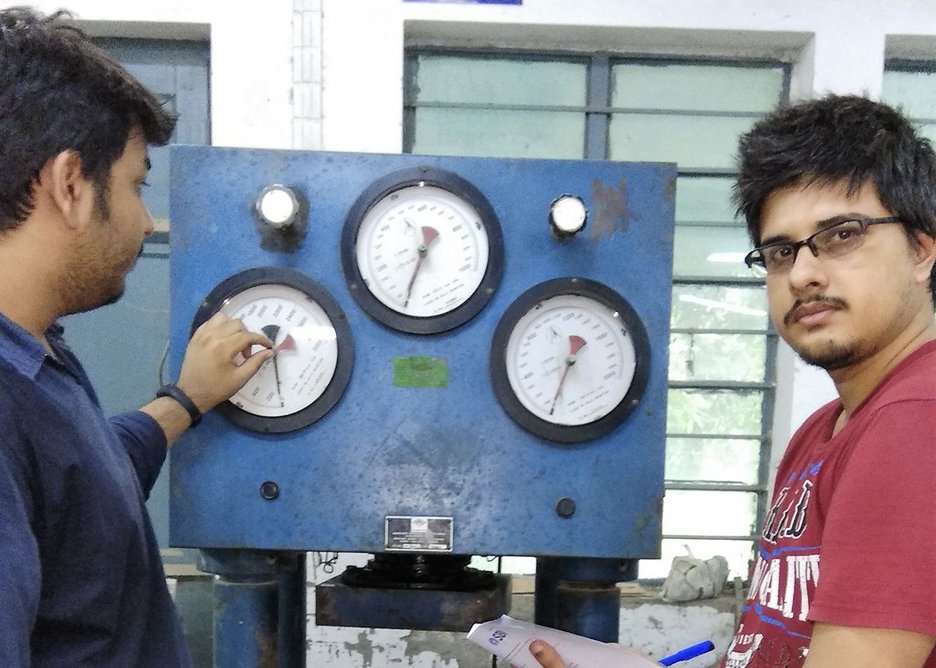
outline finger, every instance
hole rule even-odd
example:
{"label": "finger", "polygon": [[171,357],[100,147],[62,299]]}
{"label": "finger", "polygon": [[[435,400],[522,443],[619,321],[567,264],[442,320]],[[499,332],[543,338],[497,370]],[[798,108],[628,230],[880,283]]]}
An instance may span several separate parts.
{"label": "finger", "polygon": [[245,330],[243,322],[239,319],[230,317],[218,311],[210,318],[197,328],[193,336],[214,336],[223,338]]}
{"label": "finger", "polygon": [[238,377],[245,383],[256,374],[266,361],[271,358],[274,354],[272,350],[267,349],[249,356],[245,360],[238,368]]}
{"label": "finger", "polygon": [[548,644],[540,640],[534,640],[529,647],[530,651],[540,664],[545,668],[566,668],[565,664],[562,660],[557,652]]}

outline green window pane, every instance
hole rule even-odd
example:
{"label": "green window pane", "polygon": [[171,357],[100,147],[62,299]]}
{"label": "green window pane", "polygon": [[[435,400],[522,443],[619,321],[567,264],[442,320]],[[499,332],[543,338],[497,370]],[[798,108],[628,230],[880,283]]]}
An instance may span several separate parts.
{"label": "green window pane", "polygon": [[665,479],[671,481],[696,482],[720,482],[753,485],[757,483],[757,474],[760,456],[761,444],[760,439],[723,439],[671,437],[667,439],[665,459]]}
{"label": "green window pane", "polygon": [[760,382],[764,381],[766,358],[766,337],[762,334],[751,335],[743,334],[705,334],[689,332],[671,334],[669,352],[669,380],[694,381],[699,380],[716,381]]}
{"label": "green window pane", "polygon": [[416,129],[413,152],[419,154],[484,156],[490,157],[579,159],[583,157],[585,114],[561,112],[426,108],[418,108],[416,112]]}
{"label": "green window pane", "polygon": [[785,73],[781,67],[755,68],[701,64],[681,64],[659,63],[655,64],[619,64],[612,67],[612,106],[622,108],[742,112],[766,112],[775,108],[781,100]]}
{"label": "green window pane", "polygon": [[683,389],[671,388],[668,392],[667,419],[667,434],[719,434],[759,436],[761,432],[761,412],[763,397],[763,392],[759,390],[712,390],[695,388]]}
{"label": "green window pane", "polygon": [[883,72],[882,99],[889,104],[901,107],[909,117],[921,119],[936,119],[936,73],[932,72],[910,71],[898,71],[891,70]]}
{"label": "green window pane", "polygon": [[751,492],[703,491],[670,490],[664,494],[663,534],[704,535],[749,535],[753,532],[756,520],[757,496]]}
{"label": "green window pane", "polygon": [[917,126],[921,135],[925,137],[934,145],[936,145],[936,123],[919,123],[918,121]]}
{"label": "green window pane", "polygon": [[746,230],[741,224],[729,227],[717,226],[695,226],[677,225],[675,230],[674,253],[674,276],[696,276],[751,277],[752,273],[742,260],[751,247]]}
{"label": "green window pane", "polygon": [[[696,558],[705,560],[717,555],[725,556],[729,566],[729,581],[735,577],[748,578],[753,554],[753,541],[743,540],[671,539],[663,539],[661,547],[661,558],[656,560],[641,560],[639,567],[639,577],[647,579],[663,579],[669,574],[673,559],[678,556],[687,556],[687,546]],[[626,638],[622,635],[622,643],[631,644],[626,642]],[[622,627],[622,633],[626,631]]]}
{"label": "green window pane", "polygon": [[609,156],[612,160],[674,162],[682,169],[693,168],[730,169],[735,168],[735,159],[738,137],[752,126],[756,119],[745,117],[725,117],[694,115],[665,115],[617,113],[612,115],[609,128]]}
{"label": "green window pane", "polygon": [[676,219],[679,223],[728,223],[740,225],[743,229],[743,223],[736,223],[735,208],[732,202],[733,177],[703,177],[682,175],[677,180]]}
{"label": "green window pane", "polygon": [[765,288],[761,285],[745,286],[674,285],[673,292],[671,326],[675,329],[747,329],[768,331],[768,315]]}
{"label": "green window pane", "polygon": [[414,101],[418,104],[431,102],[512,105],[584,106],[586,102],[587,69],[585,63],[540,60],[432,55],[423,55],[417,57],[417,82]]}

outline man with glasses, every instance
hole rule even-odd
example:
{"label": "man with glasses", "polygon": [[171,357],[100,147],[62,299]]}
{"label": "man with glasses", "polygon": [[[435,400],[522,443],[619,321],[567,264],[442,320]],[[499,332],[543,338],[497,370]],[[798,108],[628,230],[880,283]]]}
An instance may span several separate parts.
{"label": "man with glasses", "polygon": [[[777,111],[755,125],[740,141],[740,171],[735,195],[755,246],[744,261],[764,276],[772,320],[780,336],[808,363],[828,371],[839,398],[816,411],[794,435],[779,466],[772,503],[764,523],[740,625],[721,665],[727,668],[841,668],[936,668],[936,321],[934,317],[934,267],[936,251],[936,154],[898,111],[860,96],[830,96]],[[563,666],[554,650],[536,640],[530,648],[545,667]]]}

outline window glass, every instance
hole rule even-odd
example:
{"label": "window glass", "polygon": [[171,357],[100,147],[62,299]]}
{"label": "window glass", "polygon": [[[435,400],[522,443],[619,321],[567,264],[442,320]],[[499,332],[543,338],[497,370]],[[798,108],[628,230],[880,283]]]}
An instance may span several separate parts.
{"label": "window glass", "polygon": [[882,90],[882,100],[887,103],[899,107],[916,122],[921,134],[936,145],[936,71],[917,66],[910,69],[888,69],[884,71]]}
{"label": "window glass", "polygon": [[904,113],[913,118],[936,119],[936,72],[921,70],[886,70],[883,77],[882,90],[882,99],[891,105],[901,107]]}
{"label": "window glass", "polygon": [[663,532],[667,534],[688,535],[750,535],[755,521],[757,501],[756,495],[750,492],[724,491],[667,490],[664,500],[664,513]]}
{"label": "window glass", "polygon": [[[696,223],[709,224],[714,223],[733,224],[735,220],[734,208],[732,198],[733,177],[725,176],[684,175],[679,176],[677,183],[676,214],[676,221],[683,224]],[[742,228],[744,223],[738,223]]]}
{"label": "window glass", "polygon": [[609,130],[609,157],[614,160],[671,162],[676,163],[680,169],[704,168],[709,169],[733,169],[738,136],[750,129],[756,119],[749,117],[721,117],[706,115],[666,115],[617,113],[612,115]]}
{"label": "window glass", "polygon": [[756,484],[761,445],[760,438],[707,438],[669,437],[666,443],[666,480],[688,482],[694,481],[717,482],[751,485]]}
{"label": "window glass", "polygon": [[671,319],[671,327],[678,329],[698,328],[705,329],[739,329],[768,331],[768,314],[765,289],[762,285],[736,286],[679,284],[674,286]]}
{"label": "window glass", "polygon": [[667,434],[720,434],[758,436],[761,434],[761,411],[763,399],[763,390],[732,390],[693,388],[671,388],[668,392],[667,419]]}
{"label": "window glass", "polygon": [[769,111],[777,105],[783,85],[784,71],[780,68],[758,68],[735,66],[719,66],[711,64],[678,64],[662,61],[655,63],[634,63],[618,64],[612,68],[612,106],[617,108],[671,110],[721,111],[731,114]]}
{"label": "window glass", "polygon": [[763,382],[765,373],[766,361],[766,337],[761,334],[700,333],[690,332],[673,332],[670,337],[669,358],[669,379],[681,381],[718,381]]}
{"label": "window glass", "polygon": [[414,101],[418,103],[462,103],[499,105],[584,106],[586,102],[587,67],[584,63],[540,60],[528,58],[499,58],[455,56],[424,54],[417,57],[417,82]]}
{"label": "window glass", "polygon": [[416,109],[416,123],[419,131],[415,138],[412,149],[416,154],[467,155],[484,157],[551,158],[577,159],[583,157],[585,120],[583,114],[559,112],[430,108]]}
{"label": "window glass", "polygon": [[745,228],[741,223],[730,226],[677,225],[675,230],[674,251],[674,276],[718,277],[739,277],[748,278],[752,276],[750,269],[745,265],[743,259],[752,246]]}

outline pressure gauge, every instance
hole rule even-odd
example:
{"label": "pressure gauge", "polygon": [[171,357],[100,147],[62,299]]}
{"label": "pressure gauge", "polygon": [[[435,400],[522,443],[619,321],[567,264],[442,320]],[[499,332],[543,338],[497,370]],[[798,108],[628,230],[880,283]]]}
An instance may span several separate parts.
{"label": "pressure gauge", "polygon": [[378,180],[363,192],[350,210],[342,235],[342,264],[352,294],[360,306],[372,317],[386,326],[409,333],[428,334],[446,331],[460,326],[476,315],[491,299],[503,275],[503,241],[497,217],[486,198],[472,184],[453,173],[429,167],[419,167],[392,173]]}
{"label": "pressure gauge", "polygon": [[583,442],[605,435],[622,423],[638,404],[646,385],[649,368],[649,345],[645,328],[636,313],[626,300],[606,285],[584,278],[558,278],[536,285],[521,295],[507,310],[496,328],[492,343],[490,366],[495,393],[507,414],[523,428],[541,438],[563,443]]}
{"label": "pressure gauge", "polygon": [[353,345],[347,321],[339,306],[324,288],[303,274],[291,268],[253,268],[231,276],[211,291],[196,315],[192,331],[218,311],[242,321],[248,330],[264,333],[274,344],[273,354],[243,388],[215,409],[237,425],[253,431],[279,433],[300,429],[320,419],[337,403],[349,380],[353,359]]}

